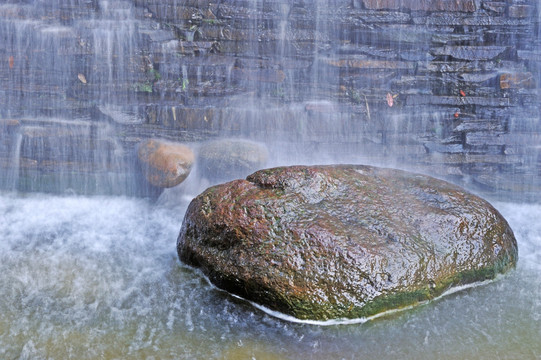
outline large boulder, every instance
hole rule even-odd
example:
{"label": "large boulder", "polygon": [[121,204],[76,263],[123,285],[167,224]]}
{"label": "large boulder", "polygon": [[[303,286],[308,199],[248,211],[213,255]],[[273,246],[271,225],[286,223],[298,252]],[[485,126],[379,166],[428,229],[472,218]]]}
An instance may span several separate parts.
{"label": "large boulder", "polygon": [[204,143],[199,150],[198,157],[198,169],[203,177],[207,178],[213,181],[229,180],[245,176],[261,168],[266,164],[268,157],[268,153],[266,147],[262,144],[247,140],[239,139],[222,139]]}
{"label": "large boulder", "polygon": [[168,188],[176,186],[186,179],[190,172],[195,159],[194,154],[190,148],[184,145],[155,139],[149,139],[139,144],[138,149],[138,157],[141,167],[144,176],[149,183],[159,188]]}
{"label": "large boulder", "polygon": [[397,170],[364,166],[342,165],[341,166],[285,167],[258,171],[247,178],[212,187],[194,199],[188,209],[176,244],[180,260],[202,270],[216,286],[269,308],[298,318],[319,320],[366,317],[434,298],[453,287],[491,279],[513,267],[517,260],[517,245],[512,231],[503,217],[487,202],[451,184],[430,177]]}

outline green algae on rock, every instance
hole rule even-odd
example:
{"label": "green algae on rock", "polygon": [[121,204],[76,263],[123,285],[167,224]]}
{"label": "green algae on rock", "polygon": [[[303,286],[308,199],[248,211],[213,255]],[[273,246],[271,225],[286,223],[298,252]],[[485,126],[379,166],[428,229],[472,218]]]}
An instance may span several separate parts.
{"label": "green algae on rock", "polygon": [[273,310],[305,320],[322,320],[366,317],[433,299],[453,287],[491,279],[515,266],[517,259],[517,245],[512,231],[506,221],[488,202],[449,183],[426,176],[397,170],[355,165],[295,166],[261,170],[242,180],[237,180],[210,188],[193,200],[188,209],[177,242],[178,255],[183,262],[198,268],[218,287]]}

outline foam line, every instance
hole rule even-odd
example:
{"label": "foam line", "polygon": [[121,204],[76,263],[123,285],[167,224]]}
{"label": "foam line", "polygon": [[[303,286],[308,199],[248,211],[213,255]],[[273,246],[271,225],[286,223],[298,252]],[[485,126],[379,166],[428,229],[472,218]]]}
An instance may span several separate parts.
{"label": "foam line", "polygon": [[506,275],[498,274],[495,279],[482,281],[453,287],[450,288],[434,299],[424,301],[411,305],[396,309],[390,310],[367,317],[357,318],[352,319],[346,318],[333,319],[324,321],[299,319],[293,316],[282,313],[268,308],[262,305],[246,299],[242,297],[219,288],[210,281],[210,280],[200,269],[185,265],[187,267],[195,271],[201,275],[213,289],[226,293],[236,298],[251,304],[253,306],[271,316],[288,322],[311,325],[322,326],[330,326],[343,325],[360,324],[396,313],[405,311],[437,301],[445,297],[468,289],[486,285],[498,280]]}

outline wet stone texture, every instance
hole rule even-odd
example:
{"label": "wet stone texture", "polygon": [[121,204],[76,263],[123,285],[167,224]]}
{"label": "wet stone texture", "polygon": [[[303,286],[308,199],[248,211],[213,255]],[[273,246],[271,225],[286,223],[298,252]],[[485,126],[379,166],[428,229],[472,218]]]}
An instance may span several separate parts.
{"label": "wet stone texture", "polygon": [[215,285],[232,293],[277,311],[302,319],[322,320],[365,317],[432,299],[451,287],[491,279],[515,266],[517,259],[517,245],[512,231],[505,220],[489,203],[450,184],[430,177],[395,170],[363,166],[340,166],[286,167],[259,171],[242,180],[238,180],[208,189],[192,201],[185,217],[177,243],[179,258],[186,263],[201,269]]}
{"label": "wet stone texture", "polygon": [[195,157],[192,151],[188,146],[181,144],[168,142],[157,139],[151,139],[139,144],[138,150],[138,157],[141,167],[142,172],[148,182],[154,186],[161,188],[167,188],[176,186],[185,180],[190,173]]}
{"label": "wet stone texture", "polygon": [[261,144],[249,141],[236,139],[222,139],[205,143],[199,148],[197,159],[198,165],[198,170],[201,176],[216,182],[224,181],[234,178],[241,178],[259,169],[263,168],[268,159],[268,150]]}
{"label": "wet stone texture", "polygon": [[369,9],[405,9],[421,11],[448,11],[453,12],[457,11],[462,12],[473,12],[476,10],[475,1],[471,0],[460,0],[456,1],[442,0],[363,0],[364,6]]}

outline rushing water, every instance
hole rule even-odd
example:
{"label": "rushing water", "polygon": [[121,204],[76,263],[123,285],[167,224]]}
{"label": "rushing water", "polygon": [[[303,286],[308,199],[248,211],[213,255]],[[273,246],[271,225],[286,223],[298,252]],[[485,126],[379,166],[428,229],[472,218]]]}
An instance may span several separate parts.
{"label": "rushing water", "polygon": [[0,196],[0,359],[124,359],[135,358],[164,359],[357,359],[361,358],[386,359],[534,359],[541,355],[541,227],[538,220],[541,215],[541,206],[501,203],[495,204],[509,221],[518,239],[520,259],[516,269],[494,283],[456,293],[426,305],[361,324],[325,326],[291,323],[271,316],[244,302],[214,288],[197,272],[182,265],[177,259],[175,244],[188,199],[178,199],[151,204],[143,200],[109,197],[57,197],[46,195],[18,195],[5,193]]}

